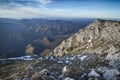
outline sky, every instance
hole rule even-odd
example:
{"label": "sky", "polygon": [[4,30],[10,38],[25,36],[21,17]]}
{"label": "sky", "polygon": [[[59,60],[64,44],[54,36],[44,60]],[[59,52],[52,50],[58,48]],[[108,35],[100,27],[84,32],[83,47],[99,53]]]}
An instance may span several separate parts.
{"label": "sky", "polygon": [[21,19],[38,18],[111,18],[120,19],[120,0],[0,0],[0,18],[6,18]]}

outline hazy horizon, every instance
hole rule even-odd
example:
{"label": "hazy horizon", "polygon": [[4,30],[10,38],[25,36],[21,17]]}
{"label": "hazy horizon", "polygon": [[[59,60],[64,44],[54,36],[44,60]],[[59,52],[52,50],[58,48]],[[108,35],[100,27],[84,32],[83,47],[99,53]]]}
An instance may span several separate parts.
{"label": "hazy horizon", "polygon": [[54,0],[13,0],[1,0],[0,3],[0,18],[6,18],[19,19],[23,19],[40,18],[49,19],[53,18],[57,18],[61,19],[68,18],[73,19],[78,18],[94,18],[111,19],[120,19],[120,1],[118,0],[86,0]]}

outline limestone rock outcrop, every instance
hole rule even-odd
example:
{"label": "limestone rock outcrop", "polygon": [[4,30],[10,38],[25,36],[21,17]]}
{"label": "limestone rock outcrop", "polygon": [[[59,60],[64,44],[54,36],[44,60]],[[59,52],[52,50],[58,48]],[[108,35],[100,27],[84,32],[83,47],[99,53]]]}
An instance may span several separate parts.
{"label": "limestone rock outcrop", "polygon": [[96,54],[100,56],[100,58],[102,58],[109,61],[110,66],[115,67],[119,67],[120,65],[120,35],[120,21],[103,20],[99,19],[97,20],[96,20],[92,23],[87,26],[86,28],[79,30],[80,31],[76,33],[71,36],[67,39],[65,40],[51,52],[51,55],[58,56],[72,55],[79,54]]}
{"label": "limestone rock outcrop", "polygon": [[55,48],[51,54],[57,56],[62,56],[66,54],[81,53],[98,53],[100,54],[107,53],[105,54],[110,53],[114,53],[119,51],[120,45],[120,22],[118,21],[102,20],[99,19],[95,21],[87,26],[86,28],[79,30],[79,32],[78,32],[62,42],[59,46]]}

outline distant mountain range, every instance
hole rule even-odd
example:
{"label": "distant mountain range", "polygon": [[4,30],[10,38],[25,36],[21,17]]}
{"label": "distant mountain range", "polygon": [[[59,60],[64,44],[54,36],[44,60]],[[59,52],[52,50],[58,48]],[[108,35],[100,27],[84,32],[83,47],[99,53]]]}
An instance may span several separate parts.
{"label": "distant mountain range", "polygon": [[50,50],[52,49],[64,39],[70,35],[76,32],[80,29],[83,28],[91,22],[92,20],[85,20],[78,22],[80,21],[68,20],[57,20],[39,19],[24,19],[18,20],[12,19],[0,18],[0,52],[1,58],[4,57],[8,57],[21,56],[26,54],[26,49],[27,45],[31,44],[34,48],[33,50],[35,51],[31,51],[31,54],[40,54],[46,50],[50,49]]}

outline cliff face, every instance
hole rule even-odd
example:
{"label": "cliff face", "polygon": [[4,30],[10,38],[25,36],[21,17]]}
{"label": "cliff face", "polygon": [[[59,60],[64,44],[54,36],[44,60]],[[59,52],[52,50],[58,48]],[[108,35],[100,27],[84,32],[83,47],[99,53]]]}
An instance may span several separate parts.
{"label": "cliff face", "polygon": [[55,56],[59,56],[78,54],[86,54],[84,53],[99,54],[101,56],[106,58],[107,59],[116,59],[114,60],[120,59],[120,30],[120,22],[118,21],[102,20],[99,19],[95,21],[87,26],[86,28],[79,30],[79,32],[78,32],[62,42],[59,46],[55,48],[51,54]]}

